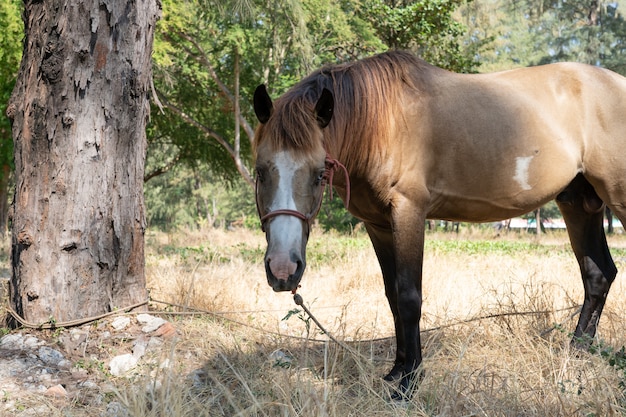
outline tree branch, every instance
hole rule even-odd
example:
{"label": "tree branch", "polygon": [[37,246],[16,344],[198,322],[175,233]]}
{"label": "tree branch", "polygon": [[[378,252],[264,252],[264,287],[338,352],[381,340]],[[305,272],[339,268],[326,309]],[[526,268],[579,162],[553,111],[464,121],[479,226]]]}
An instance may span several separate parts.
{"label": "tree branch", "polygon": [[145,183],[151,179],[167,172],[176,165],[180,158],[180,155],[177,155],[173,160],[166,164],[152,171],[144,176],[144,183]]}
{"label": "tree branch", "polygon": [[250,186],[254,187],[254,181],[250,173],[246,167],[242,162],[240,157],[229,143],[220,134],[201,123],[170,102],[158,89],[156,91],[161,102],[164,106],[179,116],[186,122],[196,127],[208,136],[215,140],[228,152],[238,171]]}
{"label": "tree branch", "polygon": [[[224,95],[225,95],[234,107],[235,103],[235,97],[226,85],[222,82],[208,58],[208,56],[200,44],[192,37],[185,33],[179,32],[178,35],[182,38],[190,43],[194,47],[198,54],[194,54],[187,46],[180,45],[186,52],[206,68],[210,76]],[[239,124],[243,128],[247,135],[251,144],[252,144],[254,137],[254,130],[247,121],[240,113],[237,116]],[[172,43],[174,43],[170,36],[165,37]]]}

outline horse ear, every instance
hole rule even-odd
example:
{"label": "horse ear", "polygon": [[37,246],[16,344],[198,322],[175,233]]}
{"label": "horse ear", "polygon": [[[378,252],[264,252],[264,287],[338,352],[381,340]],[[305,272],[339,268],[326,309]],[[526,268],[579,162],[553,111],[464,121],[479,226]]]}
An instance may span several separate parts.
{"label": "horse ear", "polygon": [[334,107],[334,100],[332,92],[328,89],[324,88],[318,101],[315,107],[315,110],[318,123],[321,128],[325,128],[330,122],[332,118]]}
{"label": "horse ear", "polygon": [[272,101],[268,93],[265,85],[261,83],[256,89],[254,93],[253,101],[253,105],[255,113],[260,123],[265,124],[269,119],[273,111],[273,106]]}

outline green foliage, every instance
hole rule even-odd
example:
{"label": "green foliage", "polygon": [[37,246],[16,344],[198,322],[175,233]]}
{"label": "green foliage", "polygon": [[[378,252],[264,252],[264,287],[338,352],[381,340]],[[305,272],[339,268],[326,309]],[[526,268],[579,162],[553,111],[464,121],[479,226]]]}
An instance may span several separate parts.
{"label": "green foliage", "polygon": [[307,314],[301,310],[296,308],[289,311],[286,316],[281,319],[281,321],[285,321],[289,320],[293,316],[297,317],[300,321],[304,323],[306,331],[306,338],[310,337],[311,325],[311,317]]}
{"label": "green foliage", "polygon": [[626,347],[623,346],[617,350],[610,346],[601,343],[597,346],[593,345],[589,348],[591,353],[600,355],[610,366],[620,373],[620,388],[625,389],[626,391]]}
{"label": "green foliage", "polygon": [[463,24],[453,19],[453,12],[464,2],[459,0],[436,0],[406,1],[372,0],[367,3],[363,15],[372,25],[378,35],[390,49],[409,49],[415,51],[426,60],[441,67],[458,72],[473,72],[478,65],[472,52],[468,53],[462,50],[462,37],[466,29]]}
{"label": "green foliage", "polygon": [[199,164],[196,168],[181,164],[164,174],[153,178],[145,186],[145,196],[148,226],[167,231],[179,229],[201,227],[207,225],[219,227],[228,227],[234,224],[246,225],[248,221],[258,228],[258,220],[254,203],[253,191],[242,179],[236,178],[230,182],[226,182],[216,177],[212,170],[204,164]]}
{"label": "green foliage", "polygon": [[573,61],[604,66],[623,73],[626,69],[623,63],[626,51],[623,39],[626,34],[626,28],[622,15],[617,12],[617,3],[605,4],[590,2],[575,1],[573,2],[563,2],[546,10],[532,29],[538,43],[545,45],[547,53],[537,63],[541,64],[546,63],[565,61]]}
{"label": "green foliage", "polygon": [[318,216],[319,223],[326,232],[332,229],[342,232],[351,232],[357,224],[359,220],[352,216],[346,209],[342,200],[336,195],[331,199],[327,193]]}
{"label": "green foliage", "polygon": [[22,2],[18,0],[6,0],[0,3],[0,43],[0,165],[12,165],[12,154],[13,150],[11,129],[9,120],[6,116],[7,107],[10,96],[15,84],[22,52],[22,41],[24,30],[23,22],[21,18]]}
{"label": "green foliage", "polygon": [[586,2],[581,0],[567,1],[552,1],[526,0],[522,1],[502,0],[480,0],[463,8],[464,21],[470,28],[470,33],[494,37],[493,49],[480,51],[480,59],[486,69],[491,70],[564,61],[576,61],[605,67],[626,75],[626,26],[623,16],[619,11],[619,2]]}

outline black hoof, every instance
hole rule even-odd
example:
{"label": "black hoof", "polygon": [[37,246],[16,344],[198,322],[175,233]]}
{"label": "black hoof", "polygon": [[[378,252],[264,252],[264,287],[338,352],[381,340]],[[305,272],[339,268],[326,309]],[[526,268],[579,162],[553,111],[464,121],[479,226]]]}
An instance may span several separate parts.
{"label": "black hoof", "polygon": [[411,398],[404,393],[400,392],[399,390],[395,390],[392,394],[390,399],[392,403],[399,404],[405,404],[409,402]]}
{"label": "black hoof", "polygon": [[395,403],[406,403],[410,401],[417,390],[419,384],[424,378],[424,371],[422,368],[418,368],[418,369],[412,372],[405,374],[400,378],[400,382],[397,390],[395,390],[391,396],[391,401]]}
{"label": "black hoof", "polygon": [[393,368],[391,370],[383,379],[386,381],[392,382],[400,380],[402,377],[403,370],[404,366],[404,364],[395,364]]}

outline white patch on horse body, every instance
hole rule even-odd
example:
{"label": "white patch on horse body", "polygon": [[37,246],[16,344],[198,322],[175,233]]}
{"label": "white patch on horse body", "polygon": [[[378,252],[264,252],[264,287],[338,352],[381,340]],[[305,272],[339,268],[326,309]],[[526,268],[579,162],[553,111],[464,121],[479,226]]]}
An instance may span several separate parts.
{"label": "white patch on horse body", "polygon": [[513,178],[519,185],[523,190],[529,190],[533,187],[528,183],[529,177],[529,170],[530,164],[534,156],[530,156],[526,157],[517,157],[515,160],[516,164],[515,169],[515,174]]}

